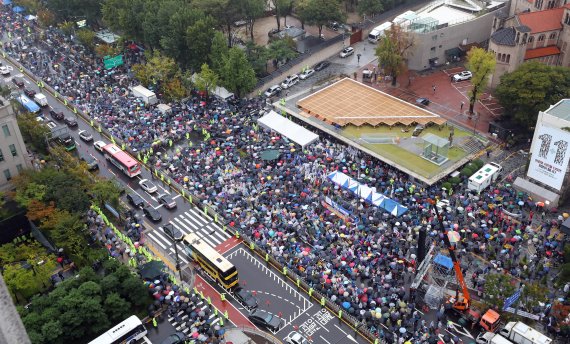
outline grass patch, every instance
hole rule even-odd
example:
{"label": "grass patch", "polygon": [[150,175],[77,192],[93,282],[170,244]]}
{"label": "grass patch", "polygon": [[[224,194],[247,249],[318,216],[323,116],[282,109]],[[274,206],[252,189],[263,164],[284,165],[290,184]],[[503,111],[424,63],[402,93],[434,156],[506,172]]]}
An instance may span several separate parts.
{"label": "grass patch", "polygon": [[[440,167],[405,149],[393,144],[370,144],[364,143],[363,146],[380,155],[426,178],[430,178],[441,172],[444,168]],[[392,137],[411,138],[414,127],[407,127],[402,125],[393,127],[383,126],[374,127],[370,126],[363,126],[359,127],[353,126],[348,126],[342,130],[342,134],[353,139],[358,139],[363,135],[370,135]],[[428,133],[447,139],[449,137],[450,127],[446,126],[441,127],[441,129],[437,126],[431,126],[423,130],[421,137]],[[457,161],[466,156],[467,152],[455,146],[449,149],[448,154],[449,161]],[[462,137],[471,136],[473,135],[469,132],[455,128],[454,137]],[[416,145],[423,147],[423,142],[419,140]],[[403,132],[402,129],[409,130]]]}

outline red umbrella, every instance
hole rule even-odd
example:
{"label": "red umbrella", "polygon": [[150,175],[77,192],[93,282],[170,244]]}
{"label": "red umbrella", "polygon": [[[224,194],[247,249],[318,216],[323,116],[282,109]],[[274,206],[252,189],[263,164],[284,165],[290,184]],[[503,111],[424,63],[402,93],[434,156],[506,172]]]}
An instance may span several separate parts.
{"label": "red umbrella", "polygon": [[472,236],[472,238],[476,239],[477,237],[478,239],[478,234],[477,233],[473,233]]}

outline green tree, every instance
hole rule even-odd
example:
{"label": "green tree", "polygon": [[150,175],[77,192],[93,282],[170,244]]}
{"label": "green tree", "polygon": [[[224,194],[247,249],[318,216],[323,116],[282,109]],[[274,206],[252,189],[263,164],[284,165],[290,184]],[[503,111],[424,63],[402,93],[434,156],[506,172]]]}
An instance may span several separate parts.
{"label": "green tree", "polygon": [[246,93],[252,90],[256,83],[255,72],[247,60],[244,51],[239,48],[234,47],[229,50],[228,56],[224,60],[223,72],[222,74],[223,85],[232,92],[239,98]]}
{"label": "green tree", "polygon": [[263,16],[266,4],[266,0],[239,0],[240,5],[243,19],[245,19],[247,23],[247,32],[249,32],[251,41],[255,40],[254,39],[254,27],[255,21]]}
{"label": "green tree", "polygon": [[167,82],[175,78],[179,78],[181,74],[181,70],[173,58],[163,56],[159,51],[156,50],[148,55],[146,63],[142,64],[137,64],[133,66],[133,71],[136,77],[142,84],[147,86],[151,85],[154,87]]}
{"label": "green tree", "polygon": [[209,67],[205,62],[202,66],[200,73],[197,74],[194,81],[196,88],[200,91],[204,91],[210,93],[215,90],[219,83],[219,76],[212,70]]}
{"label": "green tree", "polygon": [[117,208],[119,201],[120,191],[118,188],[116,183],[111,180],[107,179],[102,179],[95,182],[90,190],[90,193],[99,206],[103,206],[105,202]]}
{"label": "green tree", "polygon": [[358,14],[361,16],[365,15],[372,16],[378,14],[382,12],[384,8],[382,0],[359,0],[357,10],[358,8]]}
{"label": "green tree", "polygon": [[397,82],[397,77],[405,71],[407,58],[411,53],[411,49],[415,43],[414,38],[410,33],[403,30],[400,26],[393,24],[390,29],[386,30],[384,35],[379,42],[375,53],[378,58],[379,64],[384,70],[387,75],[391,76],[392,80],[392,85],[395,86]]}
{"label": "green tree", "polygon": [[96,35],[94,31],[87,29],[81,29],[76,32],[78,40],[85,46],[91,50],[93,50],[95,46],[95,41]]}
{"label": "green tree", "polygon": [[47,0],[47,8],[51,10],[57,16],[60,21],[76,21],[82,19],[86,19],[91,24],[96,24],[101,16],[101,9],[103,0],[92,0],[88,1],[80,0]]}
{"label": "green tree", "polygon": [[24,178],[19,178],[14,181],[14,185],[22,185],[21,187],[16,189],[15,199],[21,206],[28,207],[31,201],[43,201],[45,198],[48,190],[47,186],[33,182],[28,183],[24,182]]}
{"label": "green tree", "polygon": [[120,296],[118,293],[111,293],[106,296],[104,303],[104,308],[105,312],[112,323],[117,323],[127,318],[130,314],[131,304]]}
{"label": "green tree", "polygon": [[188,27],[197,21],[197,20],[204,15],[201,12],[184,5],[180,4],[177,11],[171,17],[164,35],[160,40],[160,46],[164,49],[164,53],[172,58],[184,67],[188,67],[189,63],[189,46],[187,36]]}
{"label": "green tree", "polygon": [[43,8],[39,9],[37,13],[38,21],[43,28],[55,25],[57,21],[56,18],[55,14],[51,11],[48,9]]}
{"label": "green tree", "polygon": [[38,125],[35,114],[29,113],[24,113],[17,116],[17,121],[23,138],[25,142],[29,144],[33,150],[41,154],[47,154],[47,147],[48,147],[46,139],[49,132],[49,130],[46,126]]}
{"label": "green tree", "polygon": [[570,97],[570,69],[559,66],[549,66],[542,63],[533,61],[522,64],[518,69],[513,72],[503,75],[495,93],[500,103],[504,107],[506,116],[511,118],[526,128],[535,126],[538,113],[547,109],[551,105],[557,103],[559,100]]}
{"label": "green tree", "polygon": [[[189,49],[189,67],[193,70],[197,71],[202,65],[204,63],[208,62],[208,56],[211,50],[213,39],[216,33],[215,27],[217,22],[210,16],[206,16],[196,21],[192,26],[188,27],[186,35],[187,42]],[[224,40],[222,35],[223,44],[226,44]]]}
{"label": "green tree", "polygon": [[469,91],[469,114],[472,115],[474,111],[474,107],[476,102],[480,96],[485,90],[488,84],[489,77],[493,74],[495,68],[496,62],[495,56],[492,52],[488,52],[481,48],[472,48],[467,54],[467,62],[466,66],[472,73],[472,79],[471,79],[473,87],[471,91]]}
{"label": "green tree", "polygon": [[297,12],[302,22],[310,25],[314,25],[318,27],[320,37],[322,32],[323,26],[333,21],[344,22],[346,18],[346,14],[343,12],[341,0],[301,0],[297,7]]}
{"label": "green tree", "polygon": [[213,37],[209,57],[209,66],[219,75],[221,75],[224,64],[224,61],[228,55],[229,49],[222,32],[216,31]]}
{"label": "green tree", "polygon": [[121,32],[127,37],[136,40],[141,40],[144,36],[143,23],[144,23],[145,7],[146,0],[104,0],[101,8],[102,18],[113,30]]}
{"label": "green tree", "polygon": [[254,70],[257,76],[264,76],[267,72],[267,62],[269,55],[267,49],[263,46],[255,44],[254,42],[248,41],[246,43],[246,47],[245,51],[249,62]]}
{"label": "green tree", "polygon": [[293,5],[293,0],[273,0],[273,3],[275,7],[275,15],[277,23],[277,29],[280,30],[281,28],[281,21],[280,23],[281,18],[284,18],[284,25],[287,25],[287,16],[291,14],[292,13]]}
{"label": "green tree", "polygon": [[548,299],[547,295],[548,289],[536,282],[532,283],[526,283],[520,301],[525,309],[529,311],[532,311],[534,307],[538,306],[540,302],[541,303],[546,303]]}
{"label": "green tree", "polygon": [[504,303],[505,298],[511,296],[516,289],[512,282],[512,278],[508,275],[491,273],[486,276],[484,287],[484,300],[486,304],[490,307],[497,307],[502,308]]}
{"label": "green tree", "polygon": [[241,19],[242,14],[240,1],[232,0],[194,0],[193,5],[195,6],[218,21],[218,25],[227,35],[227,46],[231,48],[233,39],[235,22]]}
{"label": "green tree", "polygon": [[161,38],[167,35],[168,26],[164,23],[169,23],[171,18],[175,12],[179,10],[179,5],[175,5],[169,1],[162,1],[158,2],[154,1],[147,1],[144,5],[144,17],[142,27],[145,44],[149,46],[152,49],[159,48]]}
{"label": "green tree", "polygon": [[267,54],[269,58],[274,59],[278,61],[287,61],[296,57],[298,54],[296,50],[296,45],[294,41],[290,37],[286,37],[288,38],[273,40],[269,45],[267,49]]}

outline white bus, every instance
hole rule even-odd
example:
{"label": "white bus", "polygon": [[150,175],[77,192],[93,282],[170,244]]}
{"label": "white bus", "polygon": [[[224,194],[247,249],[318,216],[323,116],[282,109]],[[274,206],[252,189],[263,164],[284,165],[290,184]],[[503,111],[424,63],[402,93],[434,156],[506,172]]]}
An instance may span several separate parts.
{"label": "white bus", "polygon": [[146,336],[147,332],[145,327],[137,316],[133,315],[128,318],[92,341],[88,344],[134,344],[138,340]]}
{"label": "white bus", "polygon": [[368,36],[368,41],[371,43],[377,43],[384,34],[385,30],[390,28],[392,26],[392,22],[386,22],[371,30]]}
{"label": "white bus", "polygon": [[469,178],[468,185],[468,189],[473,191],[480,192],[489,186],[493,182],[497,179],[502,171],[502,166],[494,162],[490,162],[484,166]]}

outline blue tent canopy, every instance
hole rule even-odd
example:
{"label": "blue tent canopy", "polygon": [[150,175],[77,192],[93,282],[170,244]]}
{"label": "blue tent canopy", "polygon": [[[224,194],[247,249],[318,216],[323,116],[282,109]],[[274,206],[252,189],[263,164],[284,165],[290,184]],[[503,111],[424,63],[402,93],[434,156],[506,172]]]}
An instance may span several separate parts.
{"label": "blue tent canopy", "polygon": [[375,191],[375,188],[371,188],[358,182],[349,176],[339,171],[334,171],[327,176],[332,182],[341,187],[350,191],[367,202],[376,206],[384,210],[397,217],[402,215],[408,211],[408,208],[389,198],[382,194]]}
{"label": "blue tent canopy", "polygon": [[12,0],[4,0],[2,1],[3,5],[10,5],[12,2]]}
{"label": "blue tent canopy", "polygon": [[13,8],[13,12],[18,13],[24,12],[26,10],[22,7],[20,6],[16,6]]}
{"label": "blue tent canopy", "polygon": [[435,263],[441,266],[450,270],[453,268],[453,263],[450,257],[440,254],[438,254],[434,259],[434,263]]}

